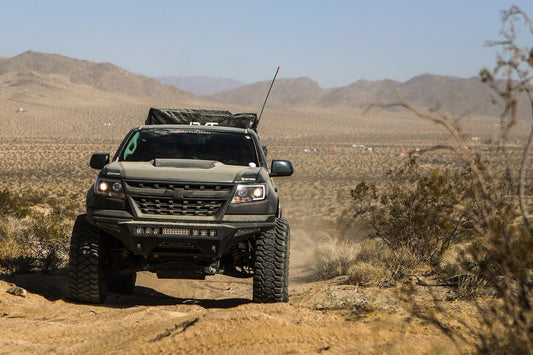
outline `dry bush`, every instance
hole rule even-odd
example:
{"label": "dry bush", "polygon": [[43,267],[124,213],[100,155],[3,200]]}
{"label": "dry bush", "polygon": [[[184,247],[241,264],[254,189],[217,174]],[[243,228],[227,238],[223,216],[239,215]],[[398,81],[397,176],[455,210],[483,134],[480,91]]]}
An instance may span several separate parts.
{"label": "dry bush", "polygon": [[477,274],[468,274],[464,275],[460,275],[457,280],[457,284],[455,288],[455,293],[459,299],[468,299],[472,300],[481,295],[485,295],[486,294],[488,282]]}
{"label": "dry bush", "polygon": [[[526,94],[533,109],[533,96],[530,90],[533,77],[533,48],[517,46],[517,26],[525,27],[533,36],[533,24],[524,12],[514,5],[510,10],[502,12],[502,41],[491,43],[503,48],[503,54],[499,55],[495,69],[491,72],[485,68],[481,73],[481,79],[489,84],[503,100],[504,106],[500,124],[491,141],[494,147],[493,154],[501,154],[499,161],[468,145],[468,140],[462,129],[460,117],[453,117],[439,110],[424,112],[402,101],[381,107],[399,106],[408,109],[422,119],[437,124],[450,138],[450,144],[433,148],[451,150],[460,161],[456,176],[462,176],[460,188],[447,191],[444,205],[439,202],[440,191],[421,176],[415,180],[429,188],[414,189],[423,196],[416,196],[397,194],[392,190],[392,199],[381,200],[384,206],[390,208],[390,216],[400,220],[382,219],[374,210],[370,209],[378,235],[394,249],[395,229],[417,231],[417,224],[430,222],[438,226],[443,226],[436,217],[451,221],[453,225],[451,229],[443,228],[446,233],[462,228],[458,221],[465,221],[467,228],[473,232],[459,259],[458,269],[468,270],[468,275],[459,275],[456,281],[456,293],[463,298],[478,294],[477,290],[485,285],[494,291],[498,299],[475,299],[473,304],[477,309],[479,326],[457,319],[454,314],[444,311],[436,298],[431,307],[440,310],[440,317],[423,305],[417,305],[414,315],[436,325],[453,340],[470,343],[479,353],[506,354],[533,354],[533,290],[529,275],[533,267],[533,230],[528,209],[528,187],[533,183],[527,175],[530,151],[533,147],[533,125],[518,167],[512,165],[512,160],[506,159],[508,152],[506,144],[509,132],[517,123],[517,95]],[[410,238],[428,238],[429,245],[434,244],[435,235],[425,227],[425,234],[410,233]],[[451,328],[446,324],[445,318],[455,318],[461,323],[463,329]],[[419,208],[420,199],[431,202],[428,207]],[[411,246],[412,241],[404,241],[401,237],[399,245]],[[427,244],[421,244],[416,239],[414,244],[426,248]],[[415,213],[410,217],[408,205]],[[461,240],[453,237],[448,243]],[[503,80],[496,79],[503,76]]]}
{"label": "dry bush", "polygon": [[382,266],[378,266],[372,263],[364,262],[356,262],[347,270],[348,278],[348,283],[355,285],[376,285],[380,286],[385,285],[390,285],[391,279],[390,272]]}
{"label": "dry bush", "polygon": [[52,271],[65,266],[68,259],[68,249],[72,224],[69,219],[65,219],[56,214],[48,214],[36,213],[31,216],[31,224],[26,231],[25,236],[26,242],[30,249],[34,260],[34,266],[37,270],[45,272]]}
{"label": "dry bush", "polygon": [[25,273],[35,271],[50,272],[58,269],[66,265],[69,238],[72,225],[72,215],[77,209],[71,193],[61,196],[56,194],[52,196],[45,192],[28,190],[14,194],[5,189],[1,196],[3,197],[0,212],[0,273]]}
{"label": "dry bush", "polygon": [[403,247],[392,249],[380,239],[368,239],[355,242],[348,239],[329,238],[315,247],[313,262],[314,276],[316,280],[329,279],[343,275],[348,275],[348,283],[358,285],[387,287],[392,286],[399,280],[405,277],[425,270],[424,264],[419,257],[407,248]]}
{"label": "dry bush", "polygon": [[29,212],[29,206],[25,204],[20,204],[20,197],[6,189],[0,191],[0,216],[3,215],[11,214],[15,216],[20,218],[26,216]]}
{"label": "dry bush", "polygon": [[385,243],[378,239],[370,239],[361,242],[361,247],[357,255],[351,268],[348,270],[349,282],[353,284],[385,286],[391,286],[405,277],[425,270],[424,264],[419,256],[414,254],[410,249],[403,247],[392,249]]}
{"label": "dry bush", "polygon": [[329,279],[337,276],[346,275],[348,270],[353,264],[357,254],[358,246],[352,242],[348,241],[343,241],[333,238],[328,238],[325,242],[319,243],[315,249],[313,262],[312,266],[315,279]]}
{"label": "dry bush", "polygon": [[16,273],[29,273],[33,268],[33,258],[28,247],[23,243],[22,238],[24,226],[20,221],[14,218],[4,218],[0,218],[0,274],[5,273],[11,274]]}
{"label": "dry bush", "polygon": [[342,215],[339,223],[347,224],[346,220],[357,220],[365,218],[373,229],[374,236],[380,238],[392,251],[400,251],[405,248],[419,262],[437,265],[441,257],[450,245],[467,238],[471,238],[474,232],[464,213],[454,211],[454,206],[458,204],[474,204],[469,188],[463,184],[465,173],[459,174],[452,174],[448,172],[441,173],[436,170],[427,170],[421,169],[415,160],[411,160],[407,165],[395,171],[388,172],[389,179],[381,187],[362,181],[350,192],[354,203]]}

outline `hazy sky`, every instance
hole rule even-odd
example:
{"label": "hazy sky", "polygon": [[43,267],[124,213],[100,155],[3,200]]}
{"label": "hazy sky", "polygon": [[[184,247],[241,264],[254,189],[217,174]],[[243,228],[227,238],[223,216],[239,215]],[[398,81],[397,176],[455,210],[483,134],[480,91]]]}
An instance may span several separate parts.
{"label": "hazy sky", "polygon": [[233,1],[229,0],[176,1],[100,0],[83,1],[59,0],[0,0],[0,57],[11,57],[28,50],[57,54],[98,62],[110,62],[132,72],[152,76],[207,76],[236,79],[248,83],[271,79],[277,66],[281,66],[279,78],[309,77],[325,88],[348,85],[360,79],[379,80],[387,78],[404,81],[423,73],[469,77],[476,75],[483,66],[492,67],[495,61],[494,50],[483,45],[488,40],[497,40],[500,29],[500,11],[516,4],[533,19],[533,0],[410,0],[348,0],[344,1],[308,0]]}

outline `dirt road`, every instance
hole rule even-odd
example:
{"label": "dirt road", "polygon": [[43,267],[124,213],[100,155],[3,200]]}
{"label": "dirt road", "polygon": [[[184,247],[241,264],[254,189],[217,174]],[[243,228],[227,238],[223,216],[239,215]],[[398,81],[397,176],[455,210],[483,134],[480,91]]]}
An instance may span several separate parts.
{"label": "dirt road", "polygon": [[[292,247],[291,280],[289,289],[291,300],[286,304],[256,304],[251,302],[252,290],[251,280],[236,279],[220,275],[202,281],[188,280],[158,280],[153,274],[140,272],[133,295],[110,294],[104,305],[84,305],[73,303],[67,299],[67,284],[65,275],[23,275],[0,280],[0,354],[199,354],[214,353],[231,354],[388,353],[427,353],[437,351],[443,353],[455,353],[456,349],[433,329],[417,321],[408,322],[408,315],[394,295],[394,290],[363,289],[334,281],[308,282],[305,276],[306,265],[311,254],[304,244],[296,242]],[[26,297],[17,296],[6,292],[13,285],[27,290]],[[303,231],[292,231],[297,235]]]}

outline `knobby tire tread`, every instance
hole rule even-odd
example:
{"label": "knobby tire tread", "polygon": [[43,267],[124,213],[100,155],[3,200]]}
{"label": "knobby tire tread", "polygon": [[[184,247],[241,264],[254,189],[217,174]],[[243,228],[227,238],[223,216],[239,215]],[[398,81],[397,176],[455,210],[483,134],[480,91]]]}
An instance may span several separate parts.
{"label": "knobby tire tread", "polygon": [[69,261],[69,296],[72,300],[83,303],[102,303],[107,295],[107,289],[104,278],[104,272],[102,264],[102,232],[98,229],[85,221],[85,215],[79,215],[76,220],[73,228],[70,246]]}
{"label": "knobby tire tread", "polygon": [[281,218],[277,218],[275,228],[261,234],[256,240],[256,246],[254,266],[253,291],[253,298],[255,302],[265,303],[280,302],[288,302],[288,275],[289,261],[290,239],[290,231],[289,226],[286,220]]}

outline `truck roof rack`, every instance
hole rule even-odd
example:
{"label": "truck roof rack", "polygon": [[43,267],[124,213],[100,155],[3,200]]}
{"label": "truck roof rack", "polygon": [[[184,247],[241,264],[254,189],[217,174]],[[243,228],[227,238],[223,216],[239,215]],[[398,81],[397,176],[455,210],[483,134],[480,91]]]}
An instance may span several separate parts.
{"label": "truck roof rack", "polygon": [[146,125],[169,124],[202,125],[209,125],[213,126],[217,125],[231,127],[250,129],[257,131],[258,119],[256,113],[240,113],[232,114],[231,112],[222,110],[194,109],[170,109],[150,108],[148,115],[145,122]]}

